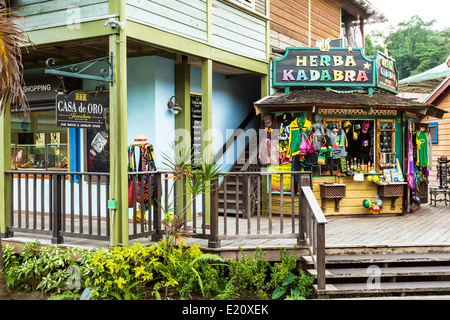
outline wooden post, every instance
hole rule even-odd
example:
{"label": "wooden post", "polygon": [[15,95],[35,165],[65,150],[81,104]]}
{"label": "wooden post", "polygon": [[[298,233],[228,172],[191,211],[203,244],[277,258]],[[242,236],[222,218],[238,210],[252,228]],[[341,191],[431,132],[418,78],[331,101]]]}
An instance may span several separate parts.
{"label": "wooden post", "polygon": [[[175,96],[179,105],[182,109],[179,113],[174,116],[175,122],[175,145],[176,149],[185,150],[183,149],[191,150],[191,128],[190,83],[190,65],[186,63],[175,64]],[[181,181],[177,181],[177,188],[176,201],[180,208],[177,212],[181,213],[183,208],[186,206],[186,198],[190,199],[191,195],[184,192],[183,184]],[[187,207],[185,219],[190,220],[192,216],[191,211],[191,207]]]}
{"label": "wooden post", "polygon": [[324,290],[326,285],[325,268],[325,224],[321,223],[320,223],[316,226],[318,227],[317,240],[317,277],[318,289],[320,290]]}
{"label": "wooden post", "polygon": [[156,179],[155,190],[154,189],[153,202],[153,228],[156,234],[152,237],[152,241],[158,242],[162,237],[161,228],[161,204],[162,198],[161,200],[162,190],[162,177],[161,173],[158,173],[154,175],[154,179]]}
{"label": "wooden post", "polygon": [[[111,190],[110,199],[117,201],[117,209],[111,209],[111,215],[113,223],[111,245],[120,245],[127,246],[129,242],[128,217],[128,189],[127,156],[126,152],[127,148],[127,50],[126,46],[127,38],[127,24],[123,30],[118,27],[114,29],[114,35],[110,35],[110,49],[114,54],[114,65],[113,72],[114,82],[111,86],[110,91],[110,103],[111,107],[110,116],[111,129],[110,130],[110,144],[111,148],[110,157]],[[122,21],[126,20],[125,8],[126,0],[118,0],[116,1],[110,1],[110,13],[118,14],[117,20]]]}
{"label": "wooden post", "polygon": [[304,186],[310,186],[311,184],[311,179],[310,175],[300,174],[298,190],[299,194],[299,220],[300,224],[299,228],[300,238],[298,239],[298,243],[304,245],[305,243],[305,233],[307,232],[306,227],[307,229],[307,223],[306,219],[308,207],[307,206],[307,201],[301,187]]}
{"label": "wooden post", "polygon": [[59,244],[63,243],[63,238],[60,234],[61,224],[61,211],[62,207],[61,188],[62,185],[61,180],[62,175],[58,174],[53,175],[53,210],[52,237],[51,242],[54,244]]}
{"label": "wooden post", "polygon": [[7,237],[11,235],[8,232],[8,226],[10,226],[11,220],[10,214],[11,212],[11,175],[4,172],[11,169],[11,120],[10,103],[6,103],[2,114],[0,114],[0,149],[2,153],[0,157],[0,208],[0,237]]}
{"label": "wooden post", "polygon": [[210,215],[211,213],[210,222],[210,235],[208,243],[208,247],[212,248],[216,248],[220,247],[220,241],[218,238],[218,225],[219,221],[218,208],[218,181],[217,179],[211,182],[212,186],[212,190],[210,194]]}
{"label": "wooden post", "polygon": [[[202,145],[203,161],[213,161],[212,128],[212,59],[203,59],[201,64],[202,94]],[[210,223],[210,194],[207,193],[204,195],[205,205],[203,208],[205,220],[206,224]]]}

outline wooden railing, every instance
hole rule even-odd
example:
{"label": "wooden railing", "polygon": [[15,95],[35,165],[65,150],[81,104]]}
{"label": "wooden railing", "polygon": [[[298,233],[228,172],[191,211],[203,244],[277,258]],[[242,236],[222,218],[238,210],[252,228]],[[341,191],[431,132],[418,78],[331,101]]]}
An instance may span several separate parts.
{"label": "wooden railing", "polygon": [[10,175],[11,200],[10,223],[7,235],[12,236],[15,232],[52,235],[51,243],[62,243],[64,236],[79,238],[101,240],[108,240],[110,235],[110,223],[107,205],[109,194],[109,173],[90,173],[53,171],[30,171],[11,171],[5,173]]}
{"label": "wooden railing", "polygon": [[302,234],[304,231],[304,237],[305,243],[309,250],[317,271],[317,279],[318,289],[321,290],[325,289],[326,282],[325,271],[325,225],[327,221],[310,187],[308,186],[301,186],[300,201],[304,204],[301,208],[301,215],[304,220]]}
{"label": "wooden railing", "polygon": [[[226,191],[220,200],[219,180],[214,180],[210,196],[209,210],[206,210],[206,195],[201,195],[192,201],[189,212],[185,217],[186,224],[195,230],[194,238],[207,240],[207,246],[216,248],[222,246],[222,241],[269,240],[291,241],[306,245],[309,249],[318,272],[318,288],[325,288],[325,228],[326,220],[311,190],[311,172],[229,172],[222,175],[222,184],[237,191],[232,194],[234,206],[229,204],[222,198],[228,195]],[[110,241],[110,217],[107,204],[109,196],[109,173],[56,172],[42,171],[11,171],[6,173],[11,176],[11,205],[9,233],[20,232],[51,235],[53,243],[62,243],[65,237],[71,237]],[[172,179],[166,179],[172,175],[170,172],[154,172],[129,173],[130,180],[139,181],[142,186],[148,181],[148,198],[142,197],[138,200],[138,188],[136,183],[132,189],[129,216],[129,239],[151,237],[155,241],[162,237],[164,232],[161,221],[164,217],[163,207],[168,203],[172,203],[177,215],[189,200],[186,190],[176,191],[181,186]],[[287,191],[287,182],[292,186],[297,182],[299,184],[298,193]],[[276,190],[274,180],[279,181]],[[249,196],[250,189],[253,194]]]}

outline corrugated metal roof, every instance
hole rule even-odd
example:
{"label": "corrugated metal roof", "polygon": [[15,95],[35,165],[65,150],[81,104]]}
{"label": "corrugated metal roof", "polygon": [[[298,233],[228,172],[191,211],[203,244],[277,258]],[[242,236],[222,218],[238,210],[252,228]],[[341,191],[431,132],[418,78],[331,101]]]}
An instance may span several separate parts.
{"label": "corrugated metal roof", "polygon": [[399,83],[400,84],[429,80],[438,79],[443,79],[448,76],[450,75],[450,69],[447,64],[448,63],[443,63],[431,69],[419,74],[400,80]]}

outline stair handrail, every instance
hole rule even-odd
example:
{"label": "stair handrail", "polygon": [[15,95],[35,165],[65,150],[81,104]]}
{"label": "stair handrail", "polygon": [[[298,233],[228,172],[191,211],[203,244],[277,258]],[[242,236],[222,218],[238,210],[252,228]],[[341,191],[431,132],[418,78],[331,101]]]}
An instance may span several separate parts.
{"label": "stair handrail", "polygon": [[304,239],[309,250],[314,264],[317,271],[317,281],[318,289],[321,290],[325,289],[326,284],[325,269],[325,227],[327,220],[314,195],[310,186],[306,185],[307,186],[301,186],[301,203],[307,203],[307,205],[302,205],[301,209],[302,219],[302,232],[304,235]]}
{"label": "stair handrail", "polygon": [[229,137],[225,143],[215,156],[213,160],[213,163],[217,163],[218,160],[225,154],[228,149],[234,142],[235,138],[236,138],[242,133],[244,128],[248,125],[255,115],[254,114],[254,110],[253,110],[249,112],[249,113],[246,117],[236,129],[233,134]]}

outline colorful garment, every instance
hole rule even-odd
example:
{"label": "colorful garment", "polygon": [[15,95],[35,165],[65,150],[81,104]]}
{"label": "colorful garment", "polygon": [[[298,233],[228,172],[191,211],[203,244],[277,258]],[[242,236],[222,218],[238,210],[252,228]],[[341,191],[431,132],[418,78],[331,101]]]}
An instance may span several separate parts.
{"label": "colorful garment", "polygon": [[[153,154],[153,146],[150,144],[140,146],[139,168],[136,168],[136,161],[134,153],[134,146],[128,147],[128,172],[141,172],[152,171],[156,170]],[[145,210],[148,210],[149,204],[149,189],[152,195],[154,194],[153,176],[145,175],[137,175],[135,176],[129,176],[129,185],[133,182],[136,187],[136,202],[140,204],[142,197],[144,202]]]}
{"label": "colorful garment", "polygon": [[421,131],[418,131],[416,135],[417,154],[416,161],[416,165],[423,167],[429,166],[428,149],[428,137],[426,133]]}
{"label": "colorful garment", "polygon": [[306,119],[304,115],[302,115],[292,121],[290,125],[289,132],[289,140],[287,154],[288,157],[297,155],[301,153],[300,147],[303,141],[304,137],[303,133],[307,131],[301,129],[310,129],[312,125],[310,121]]}
{"label": "colorful garment", "polygon": [[346,149],[347,141],[346,135],[344,131],[345,130],[340,129],[338,135],[334,137],[331,133],[331,130],[328,130],[326,134],[329,140],[329,144],[331,145],[332,149],[332,155],[333,159],[337,159],[341,157],[346,157],[347,155]]}

